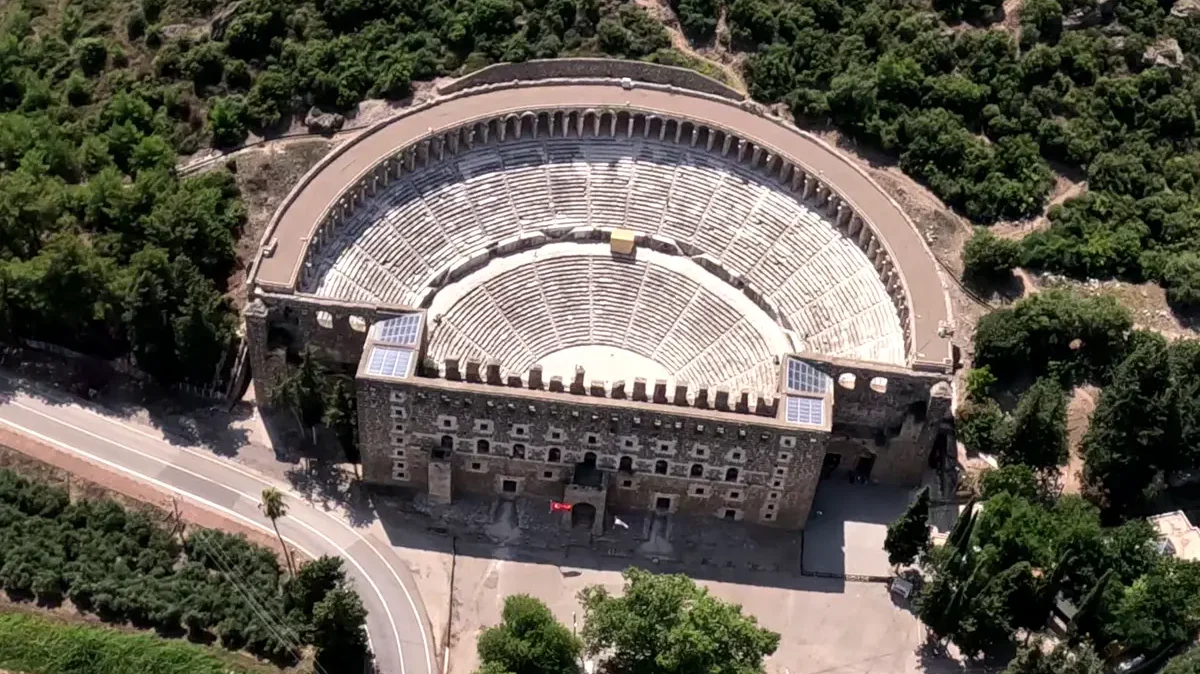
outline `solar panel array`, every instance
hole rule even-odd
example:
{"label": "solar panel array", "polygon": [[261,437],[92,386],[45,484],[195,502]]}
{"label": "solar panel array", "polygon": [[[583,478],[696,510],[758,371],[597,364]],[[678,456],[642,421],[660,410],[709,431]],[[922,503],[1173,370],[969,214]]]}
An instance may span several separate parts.
{"label": "solar panel array", "polygon": [[787,379],[787,387],[789,391],[801,393],[824,394],[830,391],[832,384],[832,377],[806,362],[790,358],[788,362]]}
{"label": "solar panel array", "polygon": [[376,324],[375,331],[375,339],[380,342],[394,345],[407,346],[415,346],[418,338],[421,318],[419,314],[407,314],[384,320]]}
{"label": "solar panel array", "polygon": [[366,372],[370,375],[383,376],[401,378],[407,378],[409,366],[413,356],[413,351],[409,349],[397,348],[385,346],[373,346]]}
{"label": "solar panel array", "polygon": [[788,396],[786,407],[786,420],[791,423],[806,424],[820,426],[824,424],[824,400],[819,398],[813,398],[794,396]]}

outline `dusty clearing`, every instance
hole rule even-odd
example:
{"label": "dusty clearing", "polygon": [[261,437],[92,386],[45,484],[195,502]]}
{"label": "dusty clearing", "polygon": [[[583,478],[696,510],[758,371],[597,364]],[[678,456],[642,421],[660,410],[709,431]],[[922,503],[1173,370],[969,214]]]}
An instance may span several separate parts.
{"label": "dusty clearing", "polygon": [[636,0],[637,4],[647,10],[649,14],[661,22],[666,29],[671,40],[672,47],[690,57],[700,60],[721,71],[731,86],[740,91],[745,92],[747,88],[737,66],[742,60],[723,48],[721,37],[725,26],[723,10],[719,21],[717,35],[712,45],[698,49],[694,48],[683,33],[676,15],[666,0]]}
{"label": "dusty clearing", "polygon": [[330,140],[309,138],[286,143],[270,143],[259,146],[259,150],[240,154],[233,160],[237,166],[236,180],[247,209],[247,223],[236,245],[237,264],[229,282],[229,295],[239,309],[245,302],[244,286],[247,273],[257,251],[264,231],[274,211],[305,172],[320,160],[335,144]]}
{"label": "dusty clearing", "polygon": [[1073,390],[1067,407],[1067,427],[1070,456],[1067,465],[1062,468],[1061,478],[1064,494],[1079,494],[1082,490],[1082,480],[1083,460],[1080,450],[1080,445],[1089,425],[1091,416],[1095,408],[1100,389],[1093,386],[1083,386]]}

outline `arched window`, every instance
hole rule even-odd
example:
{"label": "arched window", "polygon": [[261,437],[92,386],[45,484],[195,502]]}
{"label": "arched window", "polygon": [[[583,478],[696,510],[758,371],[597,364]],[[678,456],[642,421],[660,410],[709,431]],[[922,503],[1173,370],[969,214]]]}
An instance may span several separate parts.
{"label": "arched window", "polygon": [[561,459],[561,450],[556,447],[551,447],[548,451],[547,461],[553,463],[558,463]]}
{"label": "arched window", "polygon": [[725,475],[725,480],[729,482],[736,482],[738,478],[739,473],[737,468],[728,468]]}
{"label": "arched window", "polygon": [[476,443],[476,452],[479,454],[488,454],[490,451],[490,442],[486,439],[479,439]]}
{"label": "arched window", "polygon": [[440,444],[441,448],[446,449],[453,449],[454,445],[454,440],[452,436],[448,435],[443,435],[440,439]]}
{"label": "arched window", "polygon": [[620,458],[618,470],[626,472],[632,472],[633,469],[632,458],[628,456],[624,456]]}
{"label": "arched window", "polygon": [[516,443],[512,445],[512,457],[514,458],[525,459],[525,445],[520,443]]}
{"label": "arched window", "polygon": [[590,451],[585,453],[583,463],[586,465],[594,467],[596,463],[597,457],[596,453]]}
{"label": "arched window", "polygon": [[690,471],[690,477],[703,477],[703,466],[700,464],[692,464]]}
{"label": "arched window", "polygon": [[655,464],[655,473],[658,474],[663,475],[667,474],[668,470],[668,465],[667,461],[663,460],[658,460]]}

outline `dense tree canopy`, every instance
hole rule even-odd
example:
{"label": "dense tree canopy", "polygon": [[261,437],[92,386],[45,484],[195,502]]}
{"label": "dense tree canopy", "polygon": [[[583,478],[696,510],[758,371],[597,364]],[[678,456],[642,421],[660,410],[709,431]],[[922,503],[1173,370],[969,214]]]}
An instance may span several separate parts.
{"label": "dense tree canopy", "polygon": [[1013,415],[1011,429],[1007,435],[1007,446],[1000,451],[1001,460],[1009,464],[1022,464],[1039,470],[1054,470],[1067,461],[1068,455],[1067,437],[1066,400],[1062,389],[1056,381],[1048,378],[1040,378],[1021,397]]}
{"label": "dense tree canopy", "polygon": [[1112,368],[1125,354],[1126,338],[1133,325],[1129,313],[1110,296],[1084,297],[1063,289],[1052,289],[1033,294],[1008,307],[991,312],[979,320],[974,338],[975,366],[985,366],[1006,385],[1023,377],[1031,379],[1048,374],[1068,385],[1087,380],[1103,380]]}
{"label": "dense tree canopy", "polygon": [[[198,0],[117,0],[113,2],[16,0],[0,20],[0,336],[46,340],[106,358],[131,356],[137,366],[162,383],[209,384],[227,357],[236,321],[224,294],[235,265],[234,245],[247,218],[232,177],[221,170],[182,180],[174,172],[176,157],[210,143],[219,147],[241,144],[249,133],[276,129],[312,104],[348,108],[369,96],[400,98],[410,95],[412,82],[505,60],[556,56],[563,53],[601,53],[687,64],[689,59],[670,51],[666,30],[632,2],[587,0],[466,0],[456,3],[414,3],[395,0]],[[686,0],[689,30],[712,32],[706,16],[717,6]],[[162,28],[211,23],[211,31]]]}
{"label": "dense tree canopy", "polygon": [[587,651],[592,654],[604,653],[612,670],[633,674],[683,674],[693,672],[707,672],[711,674],[750,674],[763,672],[763,658],[776,650],[780,635],[759,627],[753,617],[743,616],[740,607],[717,599],[684,575],[656,575],[633,567],[624,572],[625,584],[623,595],[616,597],[600,586],[588,587],[579,595],[586,613],[582,635]]}
{"label": "dense tree canopy", "polygon": [[218,637],[223,647],[249,651],[277,661],[290,662],[300,658],[299,647],[316,645],[319,662],[368,658],[361,601],[348,584],[340,559],[322,558],[302,566],[294,579],[285,581],[274,553],[237,536],[206,529],[191,530],[182,545],[175,532],[149,513],[130,511],[111,501],[70,500],[66,492],[0,470],[0,586],[12,597],[26,597],[49,603],[69,600],[80,610],[93,613],[107,621],[157,628],[164,633],[186,632],[195,639]]}
{"label": "dense tree canopy", "polygon": [[[1080,629],[1099,648],[1115,641],[1139,650],[1152,651],[1172,643],[1190,622],[1177,630],[1166,626],[1181,619],[1200,592],[1190,595],[1192,577],[1200,565],[1169,560],[1158,553],[1154,529],[1140,519],[1115,527],[1102,527],[1098,509],[1075,496],[1065,496],[1054,502],[1015,493],[1033,487],[1015,475],[1005,483],[992,485],[979,513],[963,532],[929,555],[924,568],[930,578],[916,599],[919,617],[940,637],[951,640],[967,654],[1002,654],[1012,647],[1017,629],[1041,629],[1058,594],[1080,606],[1091,603],[1091,617]],[[1168,608],[1166,598],[1150,599],[1144,589],[1148,586],[1177,604]]]}
{"label": "dense tree canopy", "polygon": [[1155,64],[1146,49],[1166,39],[1177,40],[1190,66],[1200,44],[1194,18],[1172,16],[1161,3],[1117,3],[1113,12],[1076,0],[1029,0],[1019,9],[1020,34],[989,26],[1002,17],[997,0],[935,0],[931,5],[880,0],[728,0],[728,22],[735,45],[752,52],[745,70],[752,95],[769,102],[782,101],[800,118],[830,119],[845,131],[897,156],[902,168],[963,214],[982,223],[1040,214],[1052,184],[1048,162],[1054,161],[1087,179],[1087,192],[1049,209],[1050,227],[1025,238],[1016,257],[1012,245],[978,237],[968,247],[968,268],[991,276],[1018,262],[1080,277],[1115,276],[1161,280],[1176,302],[1191,303],[1200,298],[1197,227],[1200,204],[1195,138],[1197,121],[1195,68]]}
{"label": "dense tree canopy", "polygon": [[1198,466],[1197,434],[1200,417],[1200,341],[1182,340],[1169,344],[1157,334],[1135,333],[1130,354],[1116,369],[1110,384],[1103,390],[1082,445],[1085,461],[1085,479],[1113,516],[1134,511],[1152,497],[1160,477],[1193,470]]}

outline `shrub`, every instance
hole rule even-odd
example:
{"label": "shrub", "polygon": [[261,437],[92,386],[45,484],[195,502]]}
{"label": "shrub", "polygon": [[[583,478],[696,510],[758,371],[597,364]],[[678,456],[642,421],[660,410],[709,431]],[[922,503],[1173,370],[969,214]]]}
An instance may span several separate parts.
{"label": "shrub", "polygon": [[212,103],[209,112],[209,123],[212,130],[214,147],[226,148],[236,146],[244,141],[248,133],[247,124],[247,111],[244,97],[237,95],[215,99]]}
{"label": "shrub", "polygon": [[966,404],[960,409],[956,425],[959,438],[968,449],[976,452],[997,455],[1007,448],[1011,431],[1009,419],[994,401],[989,400],[981,403],[974,402]]}
{"label": "shrub", "polygon": [[964,274],[968,279],[984,283],[993,283],[1009,277],[1013,268],[1018,265],[1020,254],[1020,244],[1016,241],[997,237],[987,228],[977,227],[972,236],[964,246],[962,257],[965,270]]}
{"label": "shrub", "polygon": [[108,56],[108,48],[103,38],[84,38],[77,41],[74,49],[76,60],[83,73],[89,76],[94,76],[100,73],[105,67]]}

